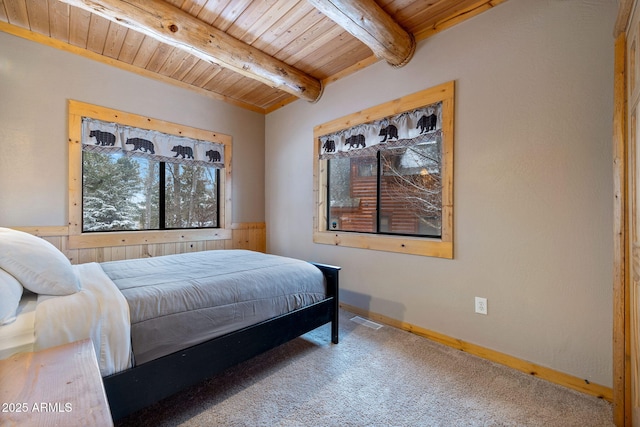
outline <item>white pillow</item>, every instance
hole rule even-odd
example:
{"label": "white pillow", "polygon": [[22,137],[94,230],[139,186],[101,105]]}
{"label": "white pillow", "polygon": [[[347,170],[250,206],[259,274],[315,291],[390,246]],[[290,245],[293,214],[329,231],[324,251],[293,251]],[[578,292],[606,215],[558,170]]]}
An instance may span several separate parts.
{"label": "white pillow", "polygon": [[50,243],[43,239],[27,233],[11,229],[0,227],[0,267],[17,279],[25,288],[37,294],[56,295],[68,295],[77,292],[82,288],[68,258]]}
{"label": "white pillow", "polygon": [[0,269],[0,326],[13,322],[16,318],[16,313],[23,291],[22,285],[12,276],[4,270]]}

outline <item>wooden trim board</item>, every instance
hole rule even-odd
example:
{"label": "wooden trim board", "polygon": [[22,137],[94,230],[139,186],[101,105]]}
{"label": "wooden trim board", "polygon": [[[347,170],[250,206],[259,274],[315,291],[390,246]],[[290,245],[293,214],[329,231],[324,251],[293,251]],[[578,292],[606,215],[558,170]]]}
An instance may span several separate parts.
{"label": "wooden trim board", "polygon": [[631,419],[630,412],[631,407],[630,372],[629,366],[630,355],[628,355],[629,346],[628,333],[629,304],[627,298],[627,291],[629,287],[628,244],[627,240],[629,224],[627,198],[628,191],[627,136],[627,116],[626,55],[627,45],[624,31],[617,38],[615,42],[613,142],[613,166],[614,198],[613,202],[614,218],[613,241],[614,245],[613,278],[613,343],[612,347],[613,355],[613,409],[614,421],[617,426],[625,425],[625,419]]}

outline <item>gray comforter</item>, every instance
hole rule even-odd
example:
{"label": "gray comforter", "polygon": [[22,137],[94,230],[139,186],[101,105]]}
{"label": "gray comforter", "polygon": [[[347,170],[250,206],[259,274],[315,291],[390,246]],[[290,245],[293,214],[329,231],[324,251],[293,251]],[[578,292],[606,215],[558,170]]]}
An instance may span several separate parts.
{"label": "gray comforter", "polygon": [[130,310],[132,346],[136,364],[140,364],[213,338],[277,316],[324,299],[327,293],[323,274],[313,265],[300,260],[244,250],[217,250],[101,263],[102,269],[117,286],[127,300]]}

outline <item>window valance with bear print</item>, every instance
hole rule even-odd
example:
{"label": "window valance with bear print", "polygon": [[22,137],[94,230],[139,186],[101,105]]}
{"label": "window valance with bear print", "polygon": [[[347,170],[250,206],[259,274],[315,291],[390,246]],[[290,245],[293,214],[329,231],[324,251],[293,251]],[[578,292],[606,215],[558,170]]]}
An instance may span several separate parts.
{"label": "window valance with bear print", "polygon": [[128,126],[117,123],[107,122],[83,116],[82,123],[82,150],[103,153],[115,153],[121,151],[127,155],[147,158],[163,162],[199,165],[220,168],[224,168],[224,144],[211,142]]}
{"label": "window valance with bear print", "polygon": [[383,146],[388,148],[405,147],[441,140],[442,128],[442,102],[433,104],[392,116],[373,122],[361,124],[320,137],[321,146],[320,159],[327,159],[368,155],[373,153]]}

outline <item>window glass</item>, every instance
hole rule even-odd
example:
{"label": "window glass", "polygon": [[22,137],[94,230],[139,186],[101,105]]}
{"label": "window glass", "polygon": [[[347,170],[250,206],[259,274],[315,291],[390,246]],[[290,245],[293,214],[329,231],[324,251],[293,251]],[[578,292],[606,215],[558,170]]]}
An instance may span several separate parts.
{"label": "window glass", "polygon": [[329,202],[328,229],[333,230],[368,232],[376,232],[377,162],[375,157],[368,156],[355,158],[338,158],[329,160]]}
{"label": "window glass", "polygon": [[436,140],[407,147],[381,149],[375,157],[365,156],[329,159],[328,198],[328,230],[334,230],[436,237],[441,237],[442,198],[440,145]]}
{"label": "window glass", "polygon": [[98,231],[153,230],[173,228],[191,228],[218,227],[218,169],[201,166],[196,166],[159,162],[151,159],[128,156],[121,152],[109,153],[83,152],[82,170],[83,180],[83,219],[82,228],[84,232]]}
{"label": "window glass", "polygon": [[441,237],[442,191],[440,169],[440,157],[439,144],[435,142],[415,145],[411,147],[393,149],[380,151],[380,161],[382,173],[380,181],[380,215],[386,219],[386,225],[381,224],[379,232],[395,234],[415,235],[437,237]]}
{"label": "window glass", "polygon": [[218,210],[217,169],[200,166],[194,166],[172,163],[165,163],[166,176],[165,215],[165,228],[193,228],[214,227],[218,226],[217,214]]}

